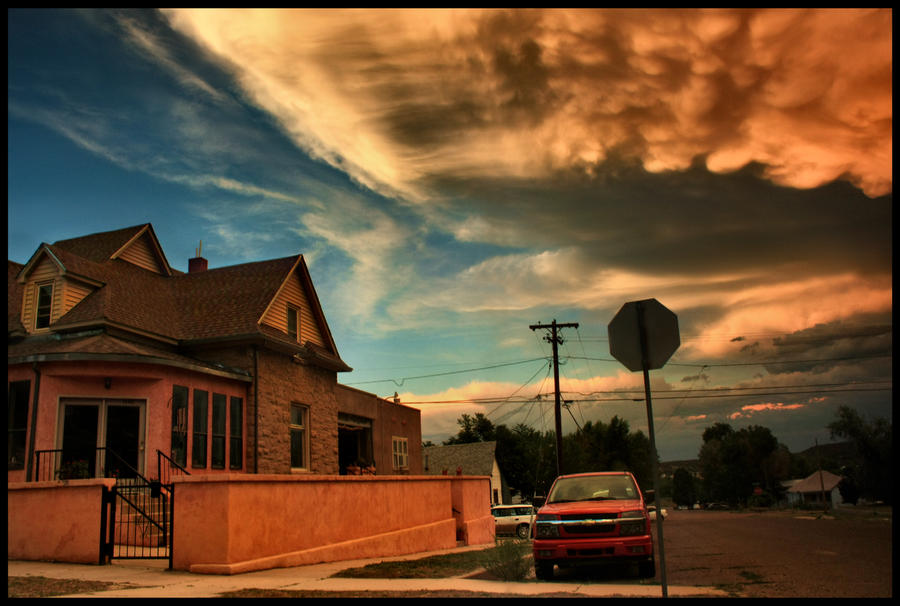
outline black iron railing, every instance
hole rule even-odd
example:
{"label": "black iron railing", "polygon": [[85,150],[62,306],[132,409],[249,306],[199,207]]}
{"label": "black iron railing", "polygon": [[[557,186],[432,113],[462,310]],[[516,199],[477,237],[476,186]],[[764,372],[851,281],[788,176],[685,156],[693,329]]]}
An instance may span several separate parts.
{"label": "black iron railing", "polygon": [[63,449],[35,450],[35,468],[34,481],[50,481],[101,477],[112,478],[131,478],[141,476],[139,472],[114,451],[104,447],[98,447],[90,458],[63,457]]}
{"label": "black iron railing", "polygon": [[170,457],[161,451],[157,450],[157,464],[158,478],[162,484],[166,485],[171,483],[171,478],[190,474],[187,470],[176,462]]}

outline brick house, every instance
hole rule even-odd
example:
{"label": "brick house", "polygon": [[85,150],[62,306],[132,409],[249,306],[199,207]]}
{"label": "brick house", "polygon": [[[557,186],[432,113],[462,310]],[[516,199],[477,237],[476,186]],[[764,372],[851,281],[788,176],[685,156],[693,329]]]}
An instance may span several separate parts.
{"label": "brick house", "polygon": [[233,473],[278,474],[339,474],[367,472],[382,475],[422,474],[420,413],[416,409],[338,384],[337,373],[351,370],[340,357],[302,255],[212,269],[198,253],[185,274],[170,267],[150,223],[41,245],[24,266],[8,260],[8,482],[131,473],[130,468],[149,478],[157,477],[160,461],[170,460],[194,475]]}

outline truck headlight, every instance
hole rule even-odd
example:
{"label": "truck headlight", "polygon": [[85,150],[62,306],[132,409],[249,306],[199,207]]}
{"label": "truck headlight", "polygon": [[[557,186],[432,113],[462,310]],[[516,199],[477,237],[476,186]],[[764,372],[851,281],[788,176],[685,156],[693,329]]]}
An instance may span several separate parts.
{"label": "truck headlight", "polygon": [[642,510],[624,511],[620,516],[619,532],[620,536],[632,536],[645,534],[646,521]]}
{"label": "truck headlight", "polygon": [[535,527],[534,534],[535,538],[555,538],[559,537],[559,529],[556,516],[548,515],[538,515],[535,522]]}

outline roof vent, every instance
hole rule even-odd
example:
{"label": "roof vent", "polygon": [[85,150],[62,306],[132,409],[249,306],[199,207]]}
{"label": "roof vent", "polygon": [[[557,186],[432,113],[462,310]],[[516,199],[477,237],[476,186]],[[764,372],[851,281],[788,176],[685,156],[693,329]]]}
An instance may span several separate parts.
{"label": "roof vent", "polygon": [[196,257],[189,259],[189,265],[188,267],[189,273],[196,273],[206,271],[208,268],[208,260],[201,256],[202,246],[202,239],[199,246],[196,250]]}

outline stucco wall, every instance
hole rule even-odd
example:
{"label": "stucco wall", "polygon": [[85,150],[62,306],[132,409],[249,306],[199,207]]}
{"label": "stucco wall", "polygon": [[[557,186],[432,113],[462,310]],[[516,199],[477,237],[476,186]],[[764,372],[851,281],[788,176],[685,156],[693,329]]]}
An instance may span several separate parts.
{"label": "stucco wall", "polygon": [[[199,573],[228,574],[324,562],[415,553],[456,547],[459,541],[468,545],[491,544],[495,536],[489,501],[488,477],[450,476],[298,476],[241,474],[175,478],[175,511],[173,535],[173,568]],[[62,561],[95,564],[99,561],[102,488],[114,485],[114,479],[82,480],[8,484],[8,557],[13,559]]]}
{"label": "stucco wall", "polygon": [[494,541],[493,522],[490,512],[488,478],[479,477],[417,477],[236,475],[228,476],[178,478],[175,489],[176,505],[173,566],[177,569],[216,574],[233,574],[255,570],[358,558],[386,556],[451,548],[461,539],[468,544],[486,544]]}
{"label": "stucco wall", "polygon": [[8,483],[8,559],[43,560],[95,564],[99,563],[102,493],[105,487],[111,487],[116,481],[109,479],[92,479],[61,482]]}

